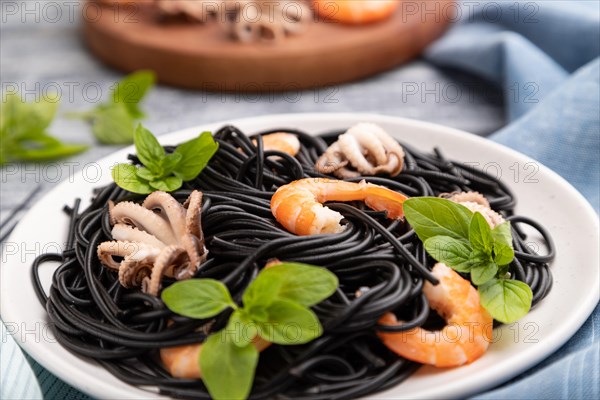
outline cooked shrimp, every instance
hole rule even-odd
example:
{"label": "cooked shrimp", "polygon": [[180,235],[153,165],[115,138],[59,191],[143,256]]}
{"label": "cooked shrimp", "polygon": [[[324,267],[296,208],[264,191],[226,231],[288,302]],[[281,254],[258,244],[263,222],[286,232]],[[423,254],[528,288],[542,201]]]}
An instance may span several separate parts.
{"label": "cooked shrimp", "polygon": [[271,210],[276,220],[288,230],[298,235],[308,235],[326,233],[340,233],[346,228],[339,223],[344,217],[339,213],[321,204],[328,201],[363,201],[372,209],[379,211],[387,211],[387,217],[391,219],[399,219],[403,217],[403,203],[407,197],[388,188],[363,181],[356,183],[331,179],[307,178],[292,182],[279,188],[271,199]]}
{"label": "cooked shrimp", "polygon": [[[175,378],[198,379],[202,377],[199,362],[199,358],[202,348],[202,344],[194,344],[160,349],[160,354],[161,360],[169,373]],[[271,343],[257,336],[252,342],[259,352],[267,348]]]}
{"label": "cooked shrimp", "polygon": [[343,23],[352,24],[366,24],[386,19],[391,16],[398,6],[400,2],[397,0],[313,0],[313,6],[316,13],[321,17]]}
{"label": "cooked shrimp", "polygon": [[[487,349],[492,338],[492,318],[480,304],[480,299],[477,291],[470,283],[444,264],[438,262],[433,269],[433,274],[441,281],[435,286],[426,281],[423,291],[431,307],[447,320],[447,324],[440,332],[431,332],[419,327],[405,332],[397,333],[378,332],[378,335],[387,347],[399,355],[410,360],[439,367],[452,367],[470,363],[483,355]],[[395,315],[387,312],[379,321],[382,325],[399,325]]]}
{"label": "cooked shrimp", "polygon": [[[262,136],[263,144],[265,150],[274,150],[286,153],[292,156],[296,155],[300,149],[300,142],[297,136],[293,134],[280,132]],[[254,139],[253,141],[255,144],[256,142]]]}

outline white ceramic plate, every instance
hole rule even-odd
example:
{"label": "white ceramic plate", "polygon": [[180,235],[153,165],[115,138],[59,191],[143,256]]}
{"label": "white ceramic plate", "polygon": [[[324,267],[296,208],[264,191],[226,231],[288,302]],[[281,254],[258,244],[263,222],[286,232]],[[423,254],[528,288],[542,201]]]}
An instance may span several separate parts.
{"label": "white ceramic plate", "polygon": [[[590,205],[570,184],[544,166],[517,152],[474,135],[437,125],[404,119],[374,115],[340,114],[295,114],[259,117],[213,124],[180,131],[161,137],[162,144],[175,144],[206,130],[214,130],[227,123],[231,123],[250,133],[263,129],[279,127],[293,127],[314,133],[343,128],[364,121],[375,122],[404,141],[426,151],[437,145],[449,156],[502,175],[503,180],[513,189],[518,199],[517,212],[541,222],[553,235],[557,248],[557,257],[552,266],[554,286],[548,297],[534,310],[519,322],[495,331],[495,342],[482,358],[468,366],[444,370],[424,367],[402,384],[385,392],[376,394],[371,398],[449,398],[464,397],[500,384],[539,362],[568,340],[590,315],[599,298],[598,219]],[[57,343],[47,325],[48,320],[34,293],[30,278],[30,266],[36,254],[61,249],[67,233],[67,219],[60,210],[65,203],[71,204],[76,197],[82,198],[85,207],[94,187],[110,181],[109,167],[123,161],[133,148],[126,148],[100,160],[97,165],[102,173],[98,180],[96,166],[89,166],[53,190],[33,207],[15,230],[6,246],[1,273],[1,309],[3,320],[15,330],[15,338],[39,363],[68,383],[97,398],[154,398],[159,396],[119,381],[95,363],[72,354]],[[43,282],[49,288],[53,266],[46,265],[42,268]]]}

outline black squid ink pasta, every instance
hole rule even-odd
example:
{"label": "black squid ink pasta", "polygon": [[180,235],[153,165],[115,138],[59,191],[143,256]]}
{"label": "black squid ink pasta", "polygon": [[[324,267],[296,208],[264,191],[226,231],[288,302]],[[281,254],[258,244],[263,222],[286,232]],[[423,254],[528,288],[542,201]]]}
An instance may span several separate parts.
{"label": "black squid ink pasta", "polygon": [[[397,385],[410,376],[421,364],[401,358],[387,348],[377,336],[377,331],[398,332],[420,326],[435,330],[443,321],[430,307],[422,291],[425,281],[435,280],[430,271],[435,262],[427,254],[421,241],[405,221],[386,219],[384,213],[370,210],[361,203],[328,203],[329,207],[341,213],[348,227],[343,233],[299,237],[279,225],[271,213],[270,200],[276,188],[302,178],[326,176],[315,171],[316,160],[343,131],[329,132],[316,136],[294,129],[275,129],[247,136],[234,126],[225,126],[214,134],[220,148],[199,176],[171,194],[182,203],[195,188],[203,193],[202,225],[209,256],[194,277],[218,279],[228,287],[235,301],[240,302],[243,291],[268,261],[275,258],[325,267],[339,278],[339,287],[331,297],[313,308],[324,328],[324,335],[308,344],[295,346],[274,345],[262,352],[250,399],[348,399],[375,393]],[[189,319],[172,313],[160,298],[121,286],[116,272],[102,266],[95,251],[99,243],[112,239],[108,203],[126,200],[139,201],[144,197],[124,191],[113,183],[97,189],[89,207],[81,209],[79,200],[63,210],[70,218],[66,250],[61,254],[42,254],[32,265],[32,277],[38,298],[47,311],[56,338],[67,350],[94,360],[124,382],[174,398],[210,399],[202,380],[173,378],[161,364],[157,349],[202,342],[206,339],[208,321]],[[547,231],[533,220],[513,214],[517,200],[505,184],[480,170],[445,157],[440,148],[427,153],[415,149],[408,143],[401,143],[405,152],[404,169],[397,177],[369,176],[348,179],[354,182],[365,180],[403,193],[410,197],[433,196],[456,191],[478,191],[488,199],[492,208],[512,223],[515,255],[509,271],[513,278],[527,283],[533,291],[532,306],[537,304],[551,291],[552,279],[549,263],[554,259],[554,247]],[[260,136],[275,132],[286,132],[297,135],[302,147],[295,157],[279,151],[265,150]],[[59,261],[48,295],[44,293],[38,273],[40,264]],[[527,244],[524,226],[537,230],[545,240],[546,255],[537,254]],[[390,309],[405,322],[399,326],[378,325],[379,318]],[[225,313],[211,324],[211,332],[223,328],[229,315]],[[370,289],[359,297],[356,292],[365,287]],[[164,278],[163,289],[174,281]],[[130,158],[134,163],[139,162],[133,154]]]}

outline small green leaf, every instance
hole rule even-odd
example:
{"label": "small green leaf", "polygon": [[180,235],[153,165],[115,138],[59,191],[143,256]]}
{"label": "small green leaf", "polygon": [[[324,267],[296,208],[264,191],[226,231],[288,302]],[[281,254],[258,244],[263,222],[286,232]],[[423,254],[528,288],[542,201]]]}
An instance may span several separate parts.
{"label": "small green leaf", "polygon": [[496,226],[492,231],[492,236],[494,240],[494,261],[500,265],[505,265],[511,263],[514,258],[514,254],[511,225],[509,221],[508,221]]}
{"label": "small green leaf", "polygon": [[138,168],[129,164],[118,164],[113,168],[111,173],[113,179],[118,186],[133,193],[146,194],[152,193],[153,189],[148,182],[137,176],[137,172]]}
{"label": "small green leaf", "polygon": [[150,170],[145,167],[138,167],[136,171],[136,175],[142,179],[147,181],[151,181],[156,179],[156,177]]}
{"label": "small green leaf", "polygon": [[511,263],[514,258],[514,251],[512,246],[506,244],[501,242],[494,242],[494,259],[497,264],[501,265],[505,265]]}
{"label": "small green leaf", "polygon": [[58,106],[58,102],[44,96],[37,101],[30,103],[24,102],[17,93],[6,94],[5,100],[0,107],[0,165],[13,161],[45,161],[70,156],[85,150],[89,146],[73,144],[67,144],[54,137],[49,135],[46,131],[56,113]]}
{"label": "small green leaf", "polygon": [[162,176],[171,175],[178,164],[182,158],[181,154],[177,153],[171,153],[173,154],[168,154],[163,158],[159,162],[160,168],[162,171]]}
{"label": "small green leaf", "polygon": [[174,283],[163,291],[161,297],[169,309],[176,313],[190,318],[203,319],[213,317],[230,307],[236,308],[237,307],[233,301],[227,287],[222,283],[216,280],[210,279],[190,279]]}
{"label": "small green leaf", "polygon": [[94,110],[91,118],[93,122],[92,127],[92,131],[97,140],[103,144],[127,144],[132,142],[134,131],[134,119],[128,113],[125,107],[119,104],[116,104],[109,107],[98,108]]}
{"label": "small green leaf", "polygon": [[227,327],[225,328],[227,332],[227,336],[232,338],[233,343],[238,346],[242,347],[253,342],[253,341],[258,334],[258,328],[256,322],[254,322],[244,310],[236,310],[230,317]]}
{"label": "small green leaf", "polygon": [[283,299],[290,300],[306,307],[312,306],[331,296],[335,291],[338,285],[338,280],[335,274],[324,268],[299,263],[285,262],[267,269],[262,270],[256,279],[252,282],[243,295],[244,306],[252,306],[258,304],[266,306],[275,299]]}
{"label": "small green leaf", "polygon": [[155,189],[167,192],[171,192],[177,190],[182,186],[183,182],[180,177],[173,176],[157,179],[150,181],[150,185]]}
{"label": "small green leaf", "polygon": [[309,342],[317,338],[322,335],[322,328],[318,318],[311,310],[292,301],[280,299],[272,302],[267,311],[269,317],[267,322],[258,322],[259,333],[262,338],[273,343],[287,345],[297,345]]}
{"label": "small green leaf", "polygon": [[257,304],[253,304],[249,306],[244,308],[246,311],[249,317],[253,320],[257,322],[267,322],[269,317],[265,306],[264,306]]}
{"label": "small green leaf", "polygon": [[511,323],[517,321],[528,313],[531,307],[532,295],[532,291],[528,285],[520,281],[509,279],[493,279],[478,288],[481,304],[491,315],[495,319],[504,323]]}
{"label": "small green leaf", "polygon": [[473,248],[481,251],[487,254],[492,254],[493,240],[490,226],[489,225],[481,213],[475,212],[471,220],[469,230],[469,240]]}
{"label": "small green leaf", "polygon": [[503,243],[512,247],[512,231],[510,221],[506,221],[501,224],[497,225],[492,231],[492,235],[494,239],[494,242],[498,243]]}
{"label": "small green leaf", "polygon": [[424,243],[426,251],[436,260],[443,263],[459,272],[469,272],[472,266],[472,249],[470,244],[465,239],[461,240],[446,236],[435,236],[427,239]]}
{"label": "small green leaf", "polygon": [[489,281],[495,277],[498,270],[498,265],[493,262],[488,262],[475,265],[471,269],[471,278],[472,282],[476,285],[481,285]]}
{"label": "small green leaf", "polygon": [[200,366],[203,376],[203,380],[213,400],[223,400],[244,399],[249,396],[252,386],[259,355],[258,351],[253,344],[240,347],[227,338],[225,331],[210,335],[202,347],[199,359]]}
{"label": "small green leaf", "polygon": [[44,161],[66,157],[77,154],[89,148],[85,145],[78,145],[66,144],[51,136],[41,133],[36,137],[29,139],[19,141],[17,146],[10,150],[10,156],[20,160],[29,161]]}
{"label": "small green leaf", "polygon": [[144,117],[144,113],[140,110],[138,105],[148,91],[154,84],[156,79],[155,74],[151,71],[137,71],[127,76],[118,82],[113,92],[112,99],[114,103],[119,103],[125,105],[129,115],[133,118],[138,119]]}
{"label": "small green leaf", "polygon": [[44,132],[48,127],[54,118],[59,104],[57,101],[52,101],[44,96],[30,103],[23,101],[19,94],[12,93],[7,95],[1,109],[0,126],[9,135],[16,140],[31,139],[36,137]]}
{"label": "small green leaf", "polygon": [[469,225],[473,214],[470,210],[463,206],[446,199],[431,197],[418,197],[408,199],[404,202],[403,207],[404,213],[406,218],[421,240],[424,241],[435,236],[448,236],[457,239],[469,239]]}
{"label": "small green leaf", "polygon": [[165,153],[164,148],[160,145],[158,141],[151,132],[139,124],[136,129],[134,135],[134,141],[138,158],[142,163],[145,166],[154,174],[158,176],[161,176],[160,160],[165,157]]}
{"label": "small green leaf", "polygon": [[174,170],[175,174],[185,181],[193,180],[202,170],[216,152],[218,148],[218,143],[215,142],[210,132],[204,132],[198,137],[178,145],[174,152],[181,155],[181,159]]}

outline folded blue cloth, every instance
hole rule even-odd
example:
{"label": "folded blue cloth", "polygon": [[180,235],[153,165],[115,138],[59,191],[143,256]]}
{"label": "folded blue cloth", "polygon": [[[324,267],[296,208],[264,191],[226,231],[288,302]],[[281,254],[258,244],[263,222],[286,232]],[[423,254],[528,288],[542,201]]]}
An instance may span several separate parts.
{"label": "folded blue cloth", "polygon": [[[582,193],[598,212],[600,205],[600,39],[600,4],[596,1],[563,1],[511,2],[460,2],[463,19],[441,39],[428,49],[426,58],[438,66],[456,68],[479,75],[502,88],[510,124],[489,138],[524,153],[546,165],[564,177]],[[542,363],[501,387],[476,397],[478,399],[600,399],[599,363],[600,343],[600,307],[597,307],[587,322],[569,342]]]}

